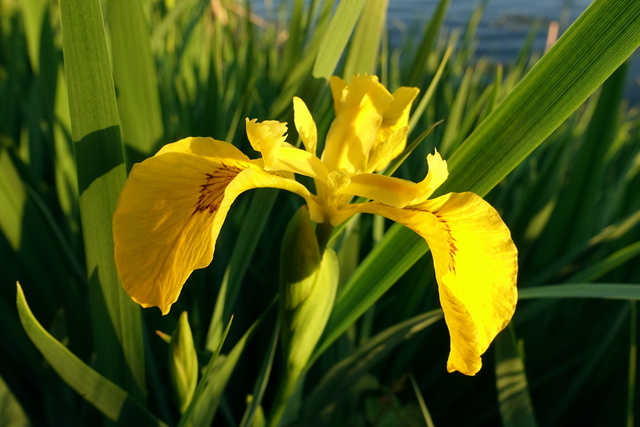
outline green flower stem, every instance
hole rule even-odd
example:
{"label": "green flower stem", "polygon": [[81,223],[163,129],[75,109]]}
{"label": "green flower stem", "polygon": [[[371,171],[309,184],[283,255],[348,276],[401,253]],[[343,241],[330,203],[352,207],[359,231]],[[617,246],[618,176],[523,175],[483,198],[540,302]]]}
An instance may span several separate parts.
{"label": "green flower stem", "polygon": [[322,223],[318,223],[315,230],[319,248],[321,254],[323,253],[332,235],[333,227],[328,220]]}
{"label": "green flower stem", "polygon": [[289,224],[282,242],[280,280],[280,309],[281,329],[280,334],[285,366],[284,372],[268,425],[276,426],[286,418],[295,418],[294,410],[289,417],[287,410],[288,405],[295,406],[295,391],[300,379],[307,368],[310,357],[324,329],[332,309],[337,289],[339,274],[338,260],[334,250],[325,248],[333,229],[329,223],[317,224],[314,230],[314,224],[310,221],[308,208],[304,206],[298,211]]}
{"label": "green flower stem", "polygon": [[280,423],[282,419],[289,400],[294,393],[298,381],[302,376],[302,371],[292,371],[286,370],[282,381],[280,385],[275,399],[267,426],[270,427],[277,427]]}

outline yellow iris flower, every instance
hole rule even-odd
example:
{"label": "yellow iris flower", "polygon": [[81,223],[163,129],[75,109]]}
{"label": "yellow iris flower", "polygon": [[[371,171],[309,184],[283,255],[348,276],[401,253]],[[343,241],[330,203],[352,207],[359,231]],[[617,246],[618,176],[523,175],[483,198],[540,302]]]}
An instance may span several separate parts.
{"label": "yellow iris flower", "polygon": [[[451,338],[451,349],[446,369],[472,375],[481,368],[481,358],[496,334],[508,324],[516,305],[517,251],[507,228],[496,211],[480,197],[472,193],[451,193],[432,199],[428,199],[448,176],[446,163],[437,152],[427,157],[428,175],[418,183],[374,173],[383,169],[405,149],[410,108],[419,89],[402,87],[392,94],[373,76],[354,76],[349,84],[335,76],[330,81],[336,116],[328,132],[322,157],[316,155],[317,129],[309,111],[302,99],[294,98],[294,122],[305,149],[296,148],[285,141],[287,126],[281,122],[246,120],[248,138],[253,148],[262,154],[262,159],[251,160],[231,144],[209,138],[191,137],[166,145],[154,156],[134,166],[120,196],[113,223],[116,263],[123,286],[132,298],[143,307],[158,306],[165,315],[177,299],[183,285],[194,269],[206,267],[212,260],[216,240],[231,205],[239,194],[249,189],[268,187],[285,189],[306,199],[312,220],[318,223],[328,222],[335,227],[356,213],[379,214],[410,228],[426,240],[433,256],[441,303]],[[295,173],[314,178],[316,195],[294,179]],[[364,203],[349,203],[356,195],[372,200]]]}

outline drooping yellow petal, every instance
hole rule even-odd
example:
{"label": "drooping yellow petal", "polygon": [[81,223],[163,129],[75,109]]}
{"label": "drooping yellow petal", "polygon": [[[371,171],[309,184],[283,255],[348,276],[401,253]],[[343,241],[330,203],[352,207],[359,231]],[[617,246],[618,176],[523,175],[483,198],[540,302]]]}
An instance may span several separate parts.
{"label": "drooping yellow petal", "polygon": [[383,119],[382,113],[388,109],[393,101],[391,94],[380,84],[375,76],[353,76],[349,85],[345,85],[343,81],[335,76],[331,78],[330,83],[334,97],[334,103],[339,104],[336,108],[336,116],[328,132],[322,159],[330,170],[341,170],[350,174],[360,172],[365,170],[369,153],[377,139],[378,131]]}
{"label": "drooping yellow petal", "polygon": [[517,270],[517,250],[510,236],[510,232],[496,211],[480,197],[472,193],[450,193],[444,196],[402,209],[378,203],[365,203],[344,208],[344,215],[362,212],[379,214],[406,226],[416,232],[426,240],[432,252],[442,307],[451,338],[451,349],[447,366],[448,372],[459,371],[467,375],[475,375],[482,365],[481,357],[497,334],[509,323],[515,309],[517,298],[516,280]]}
{"label": "drooping yellow petal", "polygon": [[132,298],[144,307],[158,306],[165,315],[177,299],[184,283],[194,269],[206,267],[212,260],[216,240],[231,204],[239,194],[251,188],[268,187],[282,188],[296,193],[307,199],[310,204],[315,203],[305,187],[291,179],[262,170],[258,162],[251,161],[231,144],[209,138],[188,138],[166,146],[155,156],[134,166],[122,190],[114,217],[113,227],[116,263],[123,286]]}
{"label": "drooping yellow petal", "polygon": [[371,199],[378,202],[400,208],[412,204],[416,204],[426,200],[447,179],[448,175],[446,163],[437,151],[427,156],[428,170],[427,176],[421,182],[417,183],[402,179],[376,174],[360,174],[351,176],[349,185],[342,190],[343,194],[355,195]]}
{"label": "drooping yellow petal", "polygon": [[294,115],[294,122],[299,135],[305,147],[306,151],[315,156],[316,155],[317,141],[317,130],[315,122],[305,103],[298,97],[293,97]]}

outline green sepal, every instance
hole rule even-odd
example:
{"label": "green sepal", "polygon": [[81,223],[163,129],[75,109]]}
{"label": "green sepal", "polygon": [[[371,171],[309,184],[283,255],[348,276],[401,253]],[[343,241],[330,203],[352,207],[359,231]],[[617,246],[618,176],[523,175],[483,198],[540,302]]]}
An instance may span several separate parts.
{"label": "green sepal", "polygon": [[183,312],[180,316],[176,330],[173,335],[170,344],[170,359],[169,364],[171,377],[174,391],[178,404],[181,413],[184,413],[193,397],[197,385],[198,375],[198,360],[191,329],[188,320],[187,312]]}

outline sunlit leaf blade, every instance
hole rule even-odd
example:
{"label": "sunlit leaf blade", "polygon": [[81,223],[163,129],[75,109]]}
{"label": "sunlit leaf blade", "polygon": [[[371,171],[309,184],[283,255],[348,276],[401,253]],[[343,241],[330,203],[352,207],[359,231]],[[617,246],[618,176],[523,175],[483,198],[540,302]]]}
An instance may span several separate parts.
{"label": "sunlit leaf blade", "polygon": [[28,427],[30,424],[29,419],[21,406],[14,396],[2,377],[0,377],[0,423],[5,426],[10,427]]}
{"label": "sunlit leaf blade", "polygon": [[[450,176],[437,193],[469,190],[483,196],[495,186],[576,109],[640,45],[640,2],[629,3],[621,0],[596,0],[514,90],[493,111],[454,153],[448,161]],[[391,287],[396,280],[428,250],[426,243],[407,229],[395,224],[351,277],[338,297],[318,353],[322,351],[339,336],[382,295]]]}
{"label": "sunlit leaf blade", "polygon": [[148,28],[142,2],[129,2],[125,0],[111,0],[107,3],[109,8],[109,26],[112,44],[114,80],[118,95],[117,101],[124,144],[137,152],[132,160],[136,161],[149,155],[163,137],[163,127],[155,68],[152,55]]}
{"label": "sunlit leaf blade", "polygon": [[329,23],[317,56],[312,73],[314,77],[328,80],[335,70],[364,5],[364,0],[351,0],[349,1],[341,1],[336,10]]}
{"label": "sunlit leaf blade", "polygon": [[409,121],[410,133],[414,130],[418,122],[423,115],[426,108],[431,102],[439,83],[450,56],[453,50],[453,46],[449,46],[444,54],[441,62],[428,87],[420,99],[411,116]]}
{"label": "sunlit leaf blade", "polygon": [[419,86],[424,76],[428,60],[431,55],[436,41],[450,2],[450,0],[440,0],[436,9],[429,23],[425,28],[420,45],[412,64],[405,82],[402,84],[409,86]]}
{"label": "sunlit leaf blade", "polygon": [[519,299],[560,298],[599,298],[612,299],[635,300],[640,299],[640,284],[631,284],[601,283],[595,284],[587,283],[585,284],[574,284],[552,285],[526,288],[519,290]]}
{"label": "sunlit leaf blade", "polygon": [[498,402],[503,426],[508,427],[537,426],[529,393],[524,363],[519,351],[512,324],[496,336],[495,340],[496,378],[496,385],[498,396]]}
{"label": "sunlit leaf blade", "polygon": [[575,22],[552,48],[466,140],[448,161],[450,176],[441,191],[460,191],[469,190],[484,196],[538,146],[606,80],[640,45],[640,3],[621,0],[595,0]]}
{"label": "sunlit leaf blade", "polygon": [[75,146],[81,213],[91,305],[92,325],[94,331],[98,370],[137,398],[143,398],[145,388],[145,371],[139,307],[132,302],[120,285],[113,257],[112,218],[120,189],[125,179],[125,170],[115,94],[107,50],[100,2],[96,0],[60,0],[60,11],[63,34],[63,49],[67,79],[72,135]]}
{"label": "sunlit leaf blade", "polygon": [[346,60],[343,75],[344,78],[349,79],[351,75],[364,74],[375,74],[379,49],[385,22],[388,0],[369,0],[365,4],[353,36]]}
{"label": "sunlit leaf blade", "polygon": [[33,69],[38,73],[40,70],[40,51],[41,33],[43,26],[43,20],[49,15],[46,13],[48,6],[48,2],[45,0],[32,0],[34,1],[23,2],[22,5],[26,37],[28,45],[28,52]]}
{"label": "sunlit leaf blade", "polygon": [[28,336],[54,370],[64,379],[66,383],[100,411],[109,419],[123,426],[136,426],[145,425],[166,426],[163,422],[158,420],[125,391],[112,382],[102,376],[79,359],[45,330],[34,317],[26,301],[22,288],[17,284],[17,306],[20,320]]}

